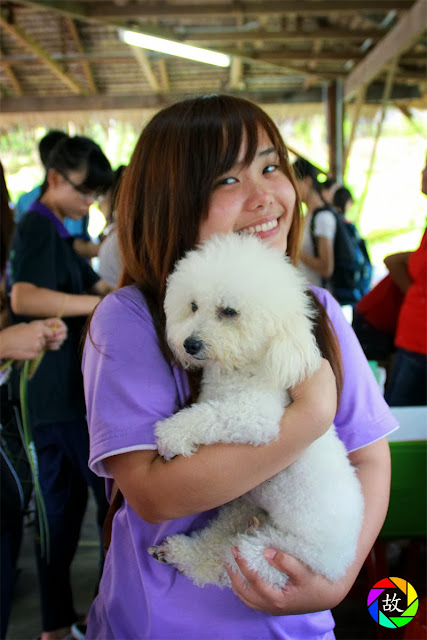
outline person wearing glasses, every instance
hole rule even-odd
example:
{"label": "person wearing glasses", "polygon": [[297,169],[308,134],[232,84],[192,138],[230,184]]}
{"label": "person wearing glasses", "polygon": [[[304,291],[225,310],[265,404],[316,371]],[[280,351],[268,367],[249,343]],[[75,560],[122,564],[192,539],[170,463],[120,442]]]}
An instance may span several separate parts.
{"label": "person wearing glasses", "polygon": [[[76,220],[66,217],[63,224],[74,239],[73,245],[75,250],[88,260],[98,255],[99,248],[99,244],[92,241],[88,232],[89,214],[88,211],[83,218]],[[40,140],[38,147],[40,160],[46,171],[48,169],[49,157],[56,144],[68,136],[68,134],[60,130],[49,130],[45,136]],[[31,209],[32,203],[40,197],[43,184],[35,186],[30,192],[22,194],[15,205],[15,222],[20,222],[25,214]]]}
{"label": "person wearing glasses", "polygon": [[11,305],[16,321],[54,317],[62,318],[68,327],[68,335],[60,350],[46,352],[34,376],[28,383],[28,406],[39,466],[39,479],[46,507],[50,540],[49,557],[40,550],[39,535],[35,535],[41,598],[42,640],[50,640],[65,637],[78,616],[74,610],[70,579],[70,566],[77,547],[81,525],[86,507],[88,486],[94,490],[98,508],[98,523],[101,528],[108,507],[103,484],[87,467],[89,445],[80,361],[80,343],[85,322],[103,296],[110,291],[110,287],[75,250],[72,237],[64,226],[65,216],[77,221],[87,214],[88,206],[108,190],[113,180],[113,172],[107,159],[98,145],[87,137],[65,137],[54,148],[49,158],[46,176],[41,193],[17,227],[11,251]]}

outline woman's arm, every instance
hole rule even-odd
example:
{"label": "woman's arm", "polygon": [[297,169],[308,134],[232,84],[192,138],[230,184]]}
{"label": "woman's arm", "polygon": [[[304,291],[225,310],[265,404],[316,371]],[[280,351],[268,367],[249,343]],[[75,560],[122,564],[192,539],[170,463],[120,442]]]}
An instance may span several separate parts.
{"label": "woman's arm", "polygon": [[413,282],[409,274],[408,267],[408,262],[412,252],[404,252],[395,254],[384,257],[384,263],[389,271],[391,278],[404,294],[405,294]]}
{"label": "woman's arm", "polygon": [[113,289],[109,283],[105,280],[101,278],[94,285],[89,292],[103,297],[112,291]]}
{"label": "woman's arm", "polygon": [[100,244],[95,243],[89,240],[85,240],[81,238],[75,238],[73,242],[73,247],[76,252],[83,257],[87,259],[90,259],[98,256]]}
{"label": "woman's arm", "polygon": [[46,318],[56,316],[60,317],[89,315],[93,310],[101,299],[98,295],[69,294],[39,287],[27,282],[19,282],[12,285],[11,296],[11,306],[14,313],[19,315]]}
{"label": "woman's arm", "polygon": [[287,408],[282,418],[279,439],[263,446],[219,444],[203,446],[192,456],[187,458],[179,456],[166,463],[155,451],[134,451],[110,457],[104,461],[129,504],[146,521],[154,523],[198,513],[224,504],[248,491],[288,466],[317,438],[327,431],[333,420],[336,408],[336,383],[329,363],[323,359],[320,369],[308,380],[295,387],[292,394],[294,402]]}
{"label": "woman's arm", "polygon": [[237,572],[228,569],[234,591],[243,602],[251,608],[263,611],[272,615],[292,615],[324,610],[337,606],[345,597],[354,583],[366,558],[380,531],[386,516],[389,500],[390,478],[390,455],[387,438],[383,438],[348,455],[357,470],[364,498],[364,518],[355,559],[344,577],[336,583],[332,583],[321,575],[313,573],[307,566],[291,556],[275,549],[269,549],[264,553],[274,567],[287,573],[291,579],[283,590],[274,589],[251,572],[236,551],[236,561],[245,579]]}
{"label": "woman's arm", "polygon": [[312,256],[302,252],[300,256],[301,261],[307,266],[318,273],[324,278],[328,278],[333,274],[334,268],[334,252],[332,240],[329,237],[317,236],[317,248],[318,256]]}

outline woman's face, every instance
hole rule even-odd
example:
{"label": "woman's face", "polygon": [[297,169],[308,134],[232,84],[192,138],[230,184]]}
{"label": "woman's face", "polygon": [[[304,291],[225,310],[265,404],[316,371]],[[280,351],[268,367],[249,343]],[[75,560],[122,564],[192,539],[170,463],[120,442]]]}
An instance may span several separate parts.
{"label": "woman's face", "polygon": [[246,149],[246,139],[243,140],[235,165],[224,175],[219,177],[210,196],[207,218],[200,223],[198,241],[202,242],[208,239],[211,235],[232,232],[247,232],[256,235],[273,246],[285,251],[287,246],[287,238],[291,225],[296,199],[296,195],[292,184],[279,165],[279,157],[265,131],[259,128],[258,135],[258,147],[254,158],[249,166],[244,166],[243,161]]}

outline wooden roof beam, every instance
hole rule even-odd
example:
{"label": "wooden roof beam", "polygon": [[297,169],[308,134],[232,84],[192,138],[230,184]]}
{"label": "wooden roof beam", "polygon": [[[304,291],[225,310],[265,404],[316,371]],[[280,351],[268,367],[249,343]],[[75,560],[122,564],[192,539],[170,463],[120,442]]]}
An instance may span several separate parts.
{"label": "wooden roof beam", "polygon": [[161,87],[152,69],[148,58],[146,52],[143,48],[130,45],[129,46],[133,54],[145,76],[151,88],[155,91],[161,91]]}
{"label": "wooden roof beam", "polygon": [[[130,2],[120,5],[113,1],[93,2],[88,13],[93,17],[102,17],[108,19],[175,18],[192,17],[196,12],[198,16],[207,17],[217,17],[225,15],[235,17],[247,17],[267,15],[279,16],[294,12],[303,15],[312,15],[341,14],[365,11],[372,11],[372,0],[318,0],[314,3],[310,0],[289,0],[277,2],[246,2],[242,1],[210,4],[199,3],[196,8],[194,4],[174,4],[154,2],[150,3],[146,2],[140,3]],[[375,12],[387,12],[393,9],[398,10],[408,9],[411,5],[411,0],[375,0]]]}
{"label": "wooden roof beam", "polygon": [[344,96],[345,100],[352,98],[355,93],[359,91],[361,87],[368,84],[393,60],[400,57],[427,28],[427,0],[417,0],[410,10],[401,18],[395,27],[391,29],[366,57],[363,61],[359,63],[346,79],[344,90]]}
{"label": "wooden roof beam", "polygon": [[230,89],[240,89],[244,88],[243,73],[243,61],[240,57],[232,56],[231,60],[229,80],[228,87]]}
{"label": "wooden roof beam", "polygon": [[83,95],[86,93],[83,87],[70,76],[62,70],[59,64],[51,58],[47,52],[30,36],[21,28],[17,25],[13,25],[7,21],[2,13],[0,13],[0,25],[13,37],[29,50],[41,61],[66,85],[70,88],[73,93]]}
{"label": "wooden roof beam", "polygon": [[159,71],[161,80],[162,88],[164,92],[169,92],[170,90],[170,85],[168,72],[166,60],[165,58],[160,58],[158,61]]}
{"label": "wooden roof beam", "polygon": [[[72,18],[66,17],[65,19],[74,41],[78,52],[84,56],[84,50],[77,26]],[[88,61],[89,60],[83,59],[80,62],[92,93],[97,95],[98,90]]]}
{"label": "wooden roof beam", "polygon": [[[198,32],[194,34],[188,33],[182,36],[181,40],[188,44],[196,44],[201,46],[208,42],[236,42],[261,40],[265,42],[274,42],[276,41],[284,43],[291,41],[301,41],[305,42],[319,39],[326,41],[330,40],[363,41],[367,39],[377,40],[382,37],[383,32],[378,29],[355,29],[346,31],[336,28],[321,29],[302,31],[269,31],[265,30],[231,31],[214,33],[210,32]],[[139,25],[138,29],[143,32],[144,26]]]}
{"label": "wooden roof beam", "polygon": [[10,64],[4,61],[4,56],[2,48],[0,46],[0,57],[2,61],[5,72],[17,96],[23,96],[24,94],[23,90]]}
{"label": "wooden roof beam", "polygon": [[[288,50],[262,53],[260,52],[253,52],[250,58],[254,61],[268,62],[272,65],[276,65],[288,61],[299,62],[310,61],[313,57],[312,51],[293,51]],[[87,53],[71,54],[68,53],[51,56],[55,61],[64,63],[88,61],[90,63],[127,61],[132,60],[132,56],[126,53],[120,54],[115,53],[109,54]],[[357,61],[363,59],[364,54],[353,50],[347,51],[345,50],[340,53],[336,52],[321,51],[316,54],[316,60],[321,61],[343,63],[352,59]],[[0,65],[23,66],[36,61],[36,57],[28,56],[2,54],[0,58]],[[421,63],[425,64],[426,60],[426,54],[416,53],[410,53],[401,57],[398,64],[416,64]],[[226,49],[222,49],[224,53],[228,53]],[[235,54],[231,51],[231,55]]]}

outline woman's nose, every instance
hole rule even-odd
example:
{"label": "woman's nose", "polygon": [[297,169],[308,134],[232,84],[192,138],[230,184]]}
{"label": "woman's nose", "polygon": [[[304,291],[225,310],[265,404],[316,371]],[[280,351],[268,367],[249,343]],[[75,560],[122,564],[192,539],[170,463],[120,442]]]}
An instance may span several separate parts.
{"label": "woman's nose", "polygon": [[272,195],[270,191],[267,186],[256,182],[253,182],[250,187],[247,200],[248,208],[253,209],[259,208],[263,208],[269,205],[272,201]]}

